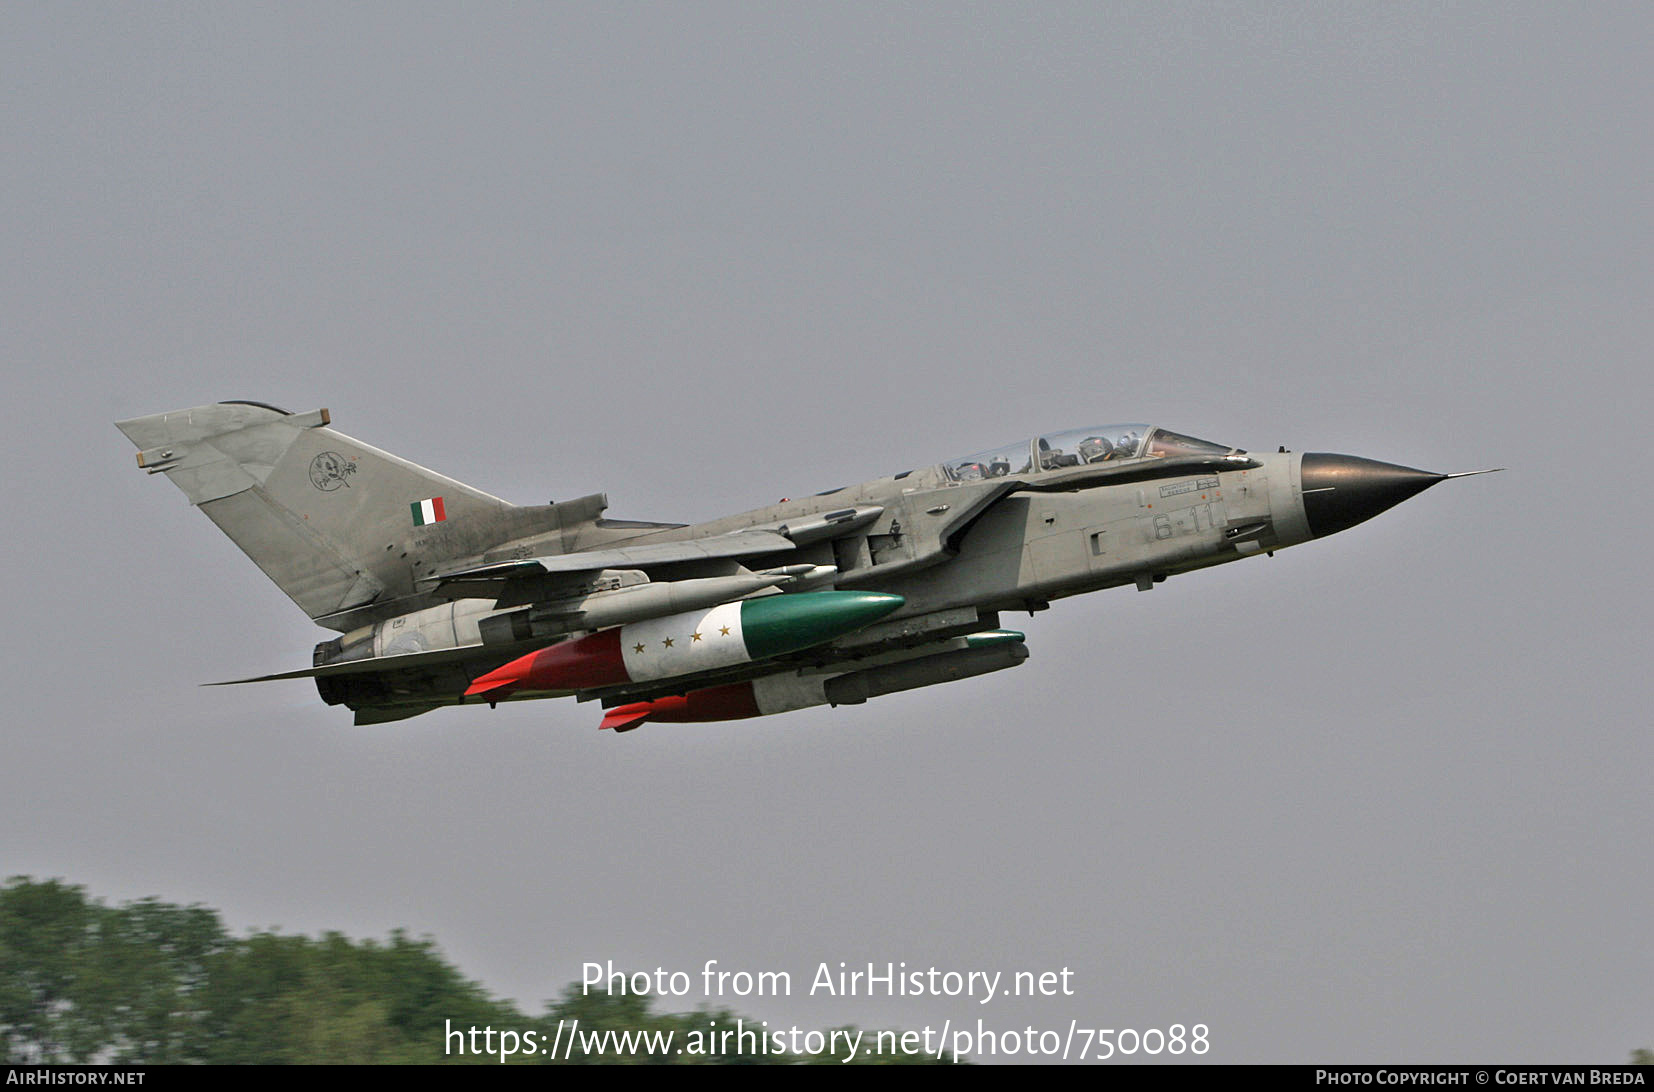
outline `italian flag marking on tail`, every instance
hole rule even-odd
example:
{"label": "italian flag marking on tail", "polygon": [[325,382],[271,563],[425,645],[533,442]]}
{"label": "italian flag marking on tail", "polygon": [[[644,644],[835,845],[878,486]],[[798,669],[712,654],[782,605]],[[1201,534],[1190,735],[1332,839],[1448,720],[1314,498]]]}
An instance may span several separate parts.
{"label": "italian flag marking on tail", "polygon": [[413,522],[415,526],[423,526],[438,522],[445,521],[446,517],[443,498],[436,497],[412,503],[411,508]]}

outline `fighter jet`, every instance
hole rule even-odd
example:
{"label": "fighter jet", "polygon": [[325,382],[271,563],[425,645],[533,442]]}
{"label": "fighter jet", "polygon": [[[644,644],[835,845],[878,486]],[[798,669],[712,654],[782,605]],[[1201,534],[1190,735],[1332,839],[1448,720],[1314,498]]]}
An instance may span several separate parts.
{"label": "fighter jet", "polygon": [[648,722],[698,722],[760,717],[823,704],[835,706],[1016,667],[1029,657],[1023,633],[1000,628],[1001,612],[1044,610],[1053,600],[1116,586],[1150,590],[1167,577],[1272,552],[1345,530],[1456,474],[1440,474],[1348,455],[1250,452],[1147,424],[1105,425],[1052,433],[697,525],[609,519],[603,493],[535,507],[514,505],[334,431],[327,409],[298,414],[253,401],[229,401],[118,422],[146,472],[165,474],[317,624],[342,635],[316,645],[310,667],[230,682],[312,678],[324,703],[351,708],[357,724],[386,723],[444,707],[567,696],[600,703],[602,727],[626,732]]}

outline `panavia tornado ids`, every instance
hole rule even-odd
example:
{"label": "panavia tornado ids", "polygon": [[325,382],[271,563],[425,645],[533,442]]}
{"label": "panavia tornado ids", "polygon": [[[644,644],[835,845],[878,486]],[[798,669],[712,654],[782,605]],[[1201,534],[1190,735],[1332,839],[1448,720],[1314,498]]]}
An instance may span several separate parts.
{"label": "panavia tornado ids", "polygon": [[1000,612],[1042,610],[1054,599],[1116,586],[1149,590],[1169,576],[1278,550],[1347,529],[1452,476],[1347,455],[1249,452],[1147,424],[1094,426],[1037,436],[959,458],[696,525],[608,519],[603,493],[547,505],[517,506],[333,431],[327,409],[297,414],[256,402],[230,401],[118,422],[147,472],[165,474],[316,623],[342,635],[316,645],[312,667],[233,682],[312,678],[325,703],[350,707],[359,725],[393,721],[448,706],[566,696],[601,703],[603,727],[625,732],[647,722],[699,722],[757,717],[818,705],[839,705],[1015,667],[1028,657],[1023,633],[998,628]]}

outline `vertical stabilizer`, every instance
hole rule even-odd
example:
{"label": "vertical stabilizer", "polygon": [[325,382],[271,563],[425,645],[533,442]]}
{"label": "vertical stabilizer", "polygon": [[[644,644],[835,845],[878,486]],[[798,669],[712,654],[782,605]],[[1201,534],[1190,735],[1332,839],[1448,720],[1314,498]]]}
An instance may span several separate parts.
{"label": "vertical stabilizer", "polygon": [[516,506],[331,430],[326,409],[297,415],[255,402],[226,402],[117,422],[117,427],[139,447],[138,464],[150,473],[164,473],[311,618],[334,629],[360,624],[372,605],[406,599],[423,591],[417,582],[441,561],[480,554],[507,536]]}

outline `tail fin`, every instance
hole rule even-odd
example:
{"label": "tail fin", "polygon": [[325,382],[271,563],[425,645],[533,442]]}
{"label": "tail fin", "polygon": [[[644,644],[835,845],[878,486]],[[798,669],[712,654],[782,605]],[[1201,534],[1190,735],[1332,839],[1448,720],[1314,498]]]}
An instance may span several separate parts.
{"label": "tail fin", "polygon": [[226,402],[117,422],[117,427],[140,448],[138,464],[150,473],[164,473],[300,607],[319,624],[341,630],[409,609],[408,597],[423,595],[419,582],[437,563],[478,554],[505,539],[536,530],[525,517],[545,510],[521,508],[331,430],[327,409],[296,415],[258,402]]}

